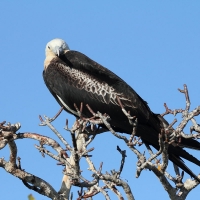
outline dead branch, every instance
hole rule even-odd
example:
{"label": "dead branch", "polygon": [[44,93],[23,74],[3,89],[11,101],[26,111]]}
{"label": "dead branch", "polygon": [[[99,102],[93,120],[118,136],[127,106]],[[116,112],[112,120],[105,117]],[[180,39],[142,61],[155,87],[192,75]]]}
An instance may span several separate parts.
{"label": "dead branch", "polygon": [[[9,161],[5,161],[2,157],[0,160],[0,166],[7,172],[21,179],[23,183],[26,187],[55,200],[63,200],[72,199],[74,195],[70,195],[71,186],[80,188],[78,195],[78,199],[82,199],[91,198],[99,193],[103,194],[105,199],[111,199],[107,190],[111,191],[116,195],[118,199],[123,200],[124,198],[120,191],[122,188],[125,193],[127,199],[132,200],[134,199],[131,189],[127,182],[121,179],[121,175],[123,172],[126,155],[126,150],[121,150],[119,146],[116,147],[122,158],[118,170],[110,170],[110,172],[102,173],[103,162],[101,162],[98,171],[94,165],[91,158],[94,147],[88,149],[88,145],[92,143],[98,134],[102,133],[108,130],[116,137],[124,141],[128,148],[137,156],[136,177],[138,178],[144,169],[148,169],[154,173],[172,200],[184,200],[192,189],[199,185],[198,181],[190,179],[183,182],[184,172],[180,172],[179,168],[174,164],[175,177],[166,171],[168,164],[168,145],[182,145],[181,138],[188,139],[200,139],[200,126],[194,118],[200,114],[200,105],[190,112],[190,102],[188,90],[185,84],[184,89],[179,91],[185,95],[186,103],[185,109],[180,109],[170,110],[166,104],[164,105],[166,110],[163,116],[167,114],[171,114],[175,115],[181,113],[183,118],[176,128],[173,127],[177,121],[176,119],[162,130],[158,138],[159,150],[155,153],[148,144],[144,143],[150,156],[140,152],[137,147],[142,145],[141,138],[137,137],[137,118],[130,115],[130,112],[127,112],[119,98],[117,100],[123,112],[133,127],[132,134],[128,137],[115,132],[109,122],[110,118],[106,113],[103,114],[99,112],[95,113],[89,105],[85,105],[92,115],[92,117],[88,118],[82,114],[83,106],[82,102],[79,109],[75,103],[74,105],[76,112],[80,118],[76,120],[72,128],[68,128],[68,120],[66,120],[66,125],[65,129],[71,134],[71,139],[72,147],[69,143],[55,127],[51,124],[59,115],[62,112],[63,108],[52,118],[44,116],[44,120],[40,115],[41,126],[48,126],[57,136],[61,144],[49,137],[34,133],[27,132],[23,133],[16,133],[20,128],[20,123],[12,124],[4,122],[0,123],[0,149],[3,149],[8,144],[10,151]],[[41,154],[49,156],[57,161],[65,167],[64,174],[60,190],[56,191],[51,185],[44,180],[22,169],[20,159],[17,155],[17,146],[15,141],[19,139],[33,139],[39,142],[39,145],[35,145]],[[93,173],[91,181],[83,176],[80,164],[80,159],[86,159],[89,167],[88,170]],[[189,121],[191,121],[190,134],[184,133],[184,130]],[[56,154],[47,150],[45,146],[50,146],[58,153]],[[99,127],[103,124],[107,129]],[[103,182],[103,186],[99,186],[99,182]],[[61,147],[64,144],[65,148]]]}

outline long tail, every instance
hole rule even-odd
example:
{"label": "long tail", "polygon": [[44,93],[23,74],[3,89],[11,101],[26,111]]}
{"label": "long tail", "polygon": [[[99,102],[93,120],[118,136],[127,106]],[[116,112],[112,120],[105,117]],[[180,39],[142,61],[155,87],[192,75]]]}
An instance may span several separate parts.
{"label": "long tail", "polygon": [[[184,147],[193,149],[200,150],[200,143],[197,141],[193,139],[189,139],[181,138],[181,143],[177,146],[170,145],[168,149],[169,157],[170,160],[182,169],[192,177],[196,179],[199,183],[200,181],[200,180],[185,164],[181,158],[183,158],[199,166],[200,166],[200,160],[199,160],[193,156],[183,149]],[[163,126],[166,127],[169,125],[168,122],[162,117],[160,116],[158,117]]]}
{"label": "long tail", "polygon": [[184,171],[189,174],[189,175],[195,179],[200,183],[200,179],[188,168],[182,160],[181,158],[174,156],[176,155],[170,154],[169,153],[169,158],[170,160]]}
{"label": "long tail", "polygon": [[[181,158],[183,158],[199,166],[200,166],[200,161],[196,158],[180,147],[179,146],[175,147],[171,145],[170,145],[168,149],[169,159],[175,164],[188,174],[195,179],[200,183],[200,179],[189,169]],[[152,145],[154,148],[158,150],[159,148],[160,147],[156,145]]]}
{"label": "long tail", "polygon": [[200,144],[197,140],[190,138],[192,139],[189,139],[181,138],[181,142],[179,146],[188,148],[196,150],[200,150]]}
{"label": "long tail", "polygon": [[[200,166],[200,160],[199,160],[193,156],[183,149],[184,147],[193,149],[200,150],[200,143],[197,141],[193,139],[186,139],[182,138],[181,143],[177,145],[179,146],[173,146],[171,143],[168,148],[169,159],[175,164],[195,179],[200,183],[200,179],[188,168],[182,159],[182,158],[188,160],[188,161]],[[156,149],[159,150],[160,147],[158,141],[158,136],[161,131],[161,128],[165,128],[169,126],[168,122],[165,119],[159,115],[153,114],[151,119],[150,119],[148,124],[142,124],[138,123],[136,134],[138,136],[143,140],[143,142],[152,146]],[[132,127],[127,125],[128,126],[123,126],[123,128],[118,130],[119,129],[115,129],[116,131],[123,132],[130,134],[131,134],[132,130]]]}
{"label": "long tail", "polygon": [[[200,143],[196,140],[191,138],[189,139],[181,138],[181,141],[179,145],[180,147],[184,147],[197,150],[200,150]],[[169,124],[164,118],[159,115],[157,115],[158,118],[160,122],[160,124],[162,127],[166,127],[170,125]]]}
{"label": "long tail", "polygon": [[176,147],[170,146],[168,152],[169,150],[169,159],[178,166],[192,177],[196,179],[199,183],[200,181],[200,179],[187,167],[181,158],[183,158],[199,166],[200,166],[200,161],[196,158],[180,147]]}

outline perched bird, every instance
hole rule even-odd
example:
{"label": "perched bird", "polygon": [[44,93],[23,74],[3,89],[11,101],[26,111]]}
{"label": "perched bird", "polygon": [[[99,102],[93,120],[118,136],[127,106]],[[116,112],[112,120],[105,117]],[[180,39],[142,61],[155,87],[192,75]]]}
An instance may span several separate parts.
{"label": "perched bird", "polygon": [[[59,104],[68,112],[78,117],[78,114],[73,104],[79,105],[83,103],[83,108],[82,112],[84,116],[88,117],[92,116],[91,112],[85,106],[87,103],[93,110],[95,112],[99,111],[103,114],[105,113],[109,115],[111,119],[109,122],[115,131],[130,134],[132,133],[132,128],[127,118],[122,111],[120,106],[120,102],[128,112],[130,111],[131,116],[136,116],[138,121],[137,131],[136,135],[141,137],[144,143],[151,145],[158,150],[159,149],[158,136],[161,131],[161,129],[169,124],[159,115],[153,113],[145,101],[123,80],[115,74],[106,68],[102,66],[85,55],[79,52],[71,50],[69,48],[65,41],[61,39],[54,39],[47,43],[45,51],[46,53],[46,58],[44,62],[44,66],[43,77],[46,85]],[[170,144],[168,149],[169,159],[178,166],[194,178],[200,181],[197,177],[185,164],[181,158],[185,159],[200,166],[200,161],[183,149],[183,147],[186,147],[200,150],[200,144],[197,140],[183,138],[181,144],[177,146]]]}

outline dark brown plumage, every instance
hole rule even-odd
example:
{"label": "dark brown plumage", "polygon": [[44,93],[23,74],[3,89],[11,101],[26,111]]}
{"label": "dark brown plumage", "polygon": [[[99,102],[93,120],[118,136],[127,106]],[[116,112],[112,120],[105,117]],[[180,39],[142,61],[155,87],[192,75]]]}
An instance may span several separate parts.
{"label": "dark brown plumage", "polygon": [[[132,126],[128,122],[127,118],[123,113],[116,97],[118,97],[122,103],[125,109],[129,111],[132,116],[136,116],[138,120],[137,136],[140,136],[144,142],[153,146],[154,148],[159,149],[158,139],[158,135],[163,126],[168,126],[168,123],[160,116],[153,113],[150,109],[147,104],[128,84],[115,74],[81,53],[76,51],[70,51],[67,45],[63,40],[56,39],[48,42],[46,49],[46,53],[45,68],[43,72],[43,78],[48,88],[59,104],[68,112],[76,116],[77,114],[73,104],[80,105],[82,101],[85,106],[87,104],[96,112],[106,113],[111,117],[110,123],[115,131],[131,134],[132,130]],[[195,175],[184,163],[180,158],[184,158],[200,166],[200,161],[178,146],[169,145],[168,154],[169,152],[169,159],[193,177],[198,179]],[[200,149],[200,144],[196,141],[192,139],[182,141],[182,147],[186,146],[191,148]],[[88,117],[92,115],[84,105],[83,109],[83,114]]]}

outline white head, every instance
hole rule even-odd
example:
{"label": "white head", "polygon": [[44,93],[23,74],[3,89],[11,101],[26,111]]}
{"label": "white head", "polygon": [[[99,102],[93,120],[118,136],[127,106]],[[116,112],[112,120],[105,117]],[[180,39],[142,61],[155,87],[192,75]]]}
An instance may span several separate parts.
{"label": "white head", "polygon": [[52,54],[53,53],[54,55],[59,57],[61,55],[67,51],[69,51],[69,47],[65,41],[61,39],[55,38],[57,39],[54,39],[47,43],[45,51],[46,53],[46,57],[48,54]]}

